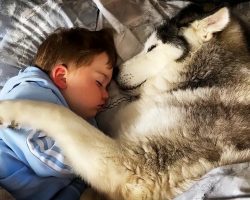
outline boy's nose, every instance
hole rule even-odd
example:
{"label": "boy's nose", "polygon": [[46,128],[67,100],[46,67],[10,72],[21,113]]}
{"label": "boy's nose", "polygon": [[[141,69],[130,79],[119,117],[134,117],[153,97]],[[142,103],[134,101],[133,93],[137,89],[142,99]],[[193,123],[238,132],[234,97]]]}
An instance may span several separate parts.
{"label": "boy's nose", "polygon": [[105,89],[104,88],[102,96],[104,100],[107,100],[109,96],[109,94],[107,90]]}

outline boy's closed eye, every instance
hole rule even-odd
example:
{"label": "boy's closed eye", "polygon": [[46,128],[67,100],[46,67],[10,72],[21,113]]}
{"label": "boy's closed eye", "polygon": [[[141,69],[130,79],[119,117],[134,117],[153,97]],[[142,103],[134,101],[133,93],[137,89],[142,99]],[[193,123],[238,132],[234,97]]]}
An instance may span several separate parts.
{"label": "boy's closed eye", "polygon": [[107,76],[108,75],[103,74],[105,73],[97,72],[96,75],[95,81],[96,79],[96,84],[100,87],[102,87],[106,88],[110,81],[109,80]]}
{"label": "boy's closed eye", "polygon": [[103,87],[103,83],[101,81],[97,80],[96,81],[96,82],[99,87]]}

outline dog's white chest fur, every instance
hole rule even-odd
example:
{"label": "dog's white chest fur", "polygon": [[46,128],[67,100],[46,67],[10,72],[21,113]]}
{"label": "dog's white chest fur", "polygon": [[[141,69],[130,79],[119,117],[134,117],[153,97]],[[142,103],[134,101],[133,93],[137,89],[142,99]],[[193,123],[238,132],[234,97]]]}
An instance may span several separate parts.
{"label": "dog's white chest fur", "polygon": [[105,130],[105,132],[110,134],[113,137],[143,137],[152,135],[156,134],[159,135],[160,130],[165,130],[173,128],[180,124],[185,118],[185,112],[182,112],[179,107],[171,106],[168,105],[168,96],[166,93],[166,99],[162,98],[162,95],[158,96],[139,99],[123,107],[116,113],[114,118],[110,113],[100,115],[99,120],[103,122],[101,129]]}

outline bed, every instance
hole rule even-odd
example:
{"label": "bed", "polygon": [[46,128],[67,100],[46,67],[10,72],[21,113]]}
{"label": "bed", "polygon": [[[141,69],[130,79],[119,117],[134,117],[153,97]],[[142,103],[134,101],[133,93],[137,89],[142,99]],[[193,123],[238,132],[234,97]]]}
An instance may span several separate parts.
{"label": "bed", "polygon": [[[115,31],[115,41],[118,51],[120,63],[130,58],[141,50],[144,42],[150,33],[162,20],[170,18],[176,14],[180,9],[188,4],[187,2],[178,1],[154,0],[29,0],[0,0],[0,87],[0,89],[9,78],[17,74],[20,69],[25,67],[31,63],[38,46],[48,34],[52,32],[59,27],[66,27],[81,26],[93,30],[97,30],[106,27],[112,27]],[[221,167],[213,170],[204,176],[186,192],[175,198],[176,200],[203,199],[250,199],[250,163],[239,164]],[[238,5],[235,10],[244,21],[250,25],[250,3],[246,2]],[[0,199],[3,200],[13,199],[9,193],[0,187]]]}

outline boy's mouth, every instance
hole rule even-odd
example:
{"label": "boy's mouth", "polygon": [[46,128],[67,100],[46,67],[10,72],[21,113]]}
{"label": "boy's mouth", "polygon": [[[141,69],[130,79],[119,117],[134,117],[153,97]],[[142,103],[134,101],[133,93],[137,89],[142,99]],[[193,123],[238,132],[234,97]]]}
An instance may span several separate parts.
{"label": "boy's mouth", "polygon": [[101,104],[97,106],[97,108],[98,112],[104,109],[105,104]]}

